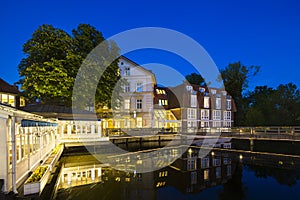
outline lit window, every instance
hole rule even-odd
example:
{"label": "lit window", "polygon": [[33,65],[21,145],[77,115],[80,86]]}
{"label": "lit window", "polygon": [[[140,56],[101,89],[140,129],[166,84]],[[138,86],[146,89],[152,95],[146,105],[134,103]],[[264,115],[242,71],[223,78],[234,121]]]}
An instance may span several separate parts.
{"label": "lit window", "polygon": [[15,96],[9,95],[7,96],[9,97],[8,104],[10,105],[14,107],[15,107]]}
{"label": "lit window", "polygon": [[231,110],[231,99],[227,99],[227,108],[226,106],[227,110]]}
{"label": "lit window", "polygon": [[25,99],[22,97],[20,97],[20,107],[24,107],[25,105]]}
{"label": "lit window", "polygon": [[129,99],[125,99],[124,102],[124,109],[128,109],[126,110],[130,109],[130,100]]}
{"label": "lit window", "polygon": [[207,169],[205,170],[204,171],[204,180],[208,180],[209,178],[209,170]]}
{"label": "lit window", "polygon": [[213,121],[213,127],[221,127],[221,121]]}
{"label": "lit window", "polygon": [[1,97],[1,102],[4,104],[8,104],[8,95],[6,94],[2,94]]}
{"label": "lit window", "polygon": [[124,76],[130,76],[130,67],[125,67],[124,72]]}
{"label": "lit window", "polygon": [[142,82],[137,82],[136,87],[136,92],[142,92],[143,91]]}
{"label": "lit window", "polygon": [[204,108],[209,108],[209,97],[204,97]]}
{"label": "lit window", "polygon": [[224,111],[224,120],[231,120],[231,111]]}
{"label": "lit window", "polygon": [[209,110],[205,109],[202,109],[201,112],[201,120],[209,120]]}
{"label": "lit window", "polygon": [[213,120],[221,120],[221,111],[219,110],[213,110]]}
{"label": "lit window", "polygon": [[160,99],[159,98],[158,105],[160,106],[164,106],[168,105],[168,100]]}
{"label": "lit window", "polygon": [[231,127],[231,121],[225,121],[223,124],[224,127],[229,127],[227,128]]}
{"label": "lit window", "polygon": [[208,128],[209,126],[209,122],[203,122],[202,120],[201,125],[201,127]]}
{"label": "lit window", "polygon": [[161,171],[163,172],[159,172],[159,177],[167,177],[168,175],[168,171]]}
{"label": "lit window", "polygon": [[196,109],[187,108],[189,109],[187,109],[188,113],[187,118],[190,119],[196,119]]}
{"label": "lit window", "polygon": [[159,94],[166,94],[165,90],[160,89],[156,89],[156,93]]}
{"label": "lit window", "polygon": [[136,127],[138,128],[142,128],[142,117],[137,117],[136,120],[137,124]]}
{"label": "lit window", "polygon": [[195,95],[191,95],[191,107],[197,107],[197,96]]}
{"label": "lit window", "polygon": [[136,109],[142,109],[142,99],[137,99],[136,102]]}
{"label": "lit window", "polygon": [[221,98],[216,98],[216,109],[221,109]]}
{"label": "lit window", "polygon": [[188,128],[193,128],[197,127],[197,121],[195,120],[191,120],[187,121],[187,124]]}

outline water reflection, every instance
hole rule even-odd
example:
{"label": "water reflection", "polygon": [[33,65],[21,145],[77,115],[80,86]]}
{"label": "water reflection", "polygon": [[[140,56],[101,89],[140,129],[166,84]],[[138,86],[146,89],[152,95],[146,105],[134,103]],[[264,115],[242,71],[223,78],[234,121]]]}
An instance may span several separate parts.
{"label": "water reflection", "polygon": [[[101,163],[91,155],[69,156],[62,159],[63,165],[61,172],[56,199],[148,199],[209,199],[235,200],[269,198],[273,194],[256,194],[252,189],[258,187],[263,188],[267,186],[264,180],[274,179],[280,184],[300,188],[299,184],[300,174],[300,160],[298,157],[278,156],[278,155],[243,152],[226,149],[214,149],[207,156],[203,157],[199,155],[200,148],[196,147],[192,147],[183,153],[182,148],[179,146],[170,148],[161,154],[157,154],[147,162],[145,158],[140,162],[134,164],[129,161],[131,157],[137,155],[133,152],[123,155],[111,157],[119,168],[130,169],[126,171],[117,170],[106,164]],[[165,165],[165,161],[169,162],[167,166],[153,172],[141,173],[137,173],[135,169],[139,167],[147,167],[153,165]],[[283,194],[287,192],[286,188],[279,188],[275,191]],[[175,161],[171,160],[179,154],[183,155]],[[289,195],[296,195],[295,190],[290,190]],[[273,182],[269,187],[278,186]]]}

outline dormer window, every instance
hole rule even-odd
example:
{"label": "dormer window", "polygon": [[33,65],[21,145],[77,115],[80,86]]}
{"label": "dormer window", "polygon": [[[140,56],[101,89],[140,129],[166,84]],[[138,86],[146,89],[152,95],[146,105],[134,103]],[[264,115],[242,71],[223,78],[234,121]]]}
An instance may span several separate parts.
{"label": "dormer window", "polygon": [[192,90],[192,86],[186,86],[187,91],[191,91]]}
{"label": "dormer window", "polygon": [[221,109],[221,98],[217,97],[219,98],[216,98],[216,109]]}
{"label": "dormer window", "polygon": [[204,97],[204,108],[209,108],[209,97]]}
{"label": "dormer window", "polygon": [[16,107],[15,96],[7,94],[0,94],[0,101],[1,103],[9,105],[13,107]]}
{"label": "dormer window", "polygon": [[197,96],[195,95],[191,95],[191,107],[197,107]]}
{"label": "dormer window", "polygon": [[231,110],[231,99],[227,99],[227,105],[226,106],[227,110]]}
{"label": "dormer window", "polygon": [[168,104],[168,100],[160,99],[159,100],[158,105],[161,106],[167,106]]}
{"label": "dormer window", "polygon": [[165,90],[160,89],[156,89],[156,93],[159,94],[164,94],[165,95],[166,94]]}

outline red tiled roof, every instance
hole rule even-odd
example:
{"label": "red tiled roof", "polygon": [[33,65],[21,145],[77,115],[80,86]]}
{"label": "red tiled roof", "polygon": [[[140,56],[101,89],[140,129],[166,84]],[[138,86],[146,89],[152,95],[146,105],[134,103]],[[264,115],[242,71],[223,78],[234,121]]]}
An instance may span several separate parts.
{"label": "red tiled roof", "polygon": [[14,86],[9,84],[2,79],[0,77],[0,92],[2,92],[14,94],[19,94],[19,90],[18,90],[17,86]]}

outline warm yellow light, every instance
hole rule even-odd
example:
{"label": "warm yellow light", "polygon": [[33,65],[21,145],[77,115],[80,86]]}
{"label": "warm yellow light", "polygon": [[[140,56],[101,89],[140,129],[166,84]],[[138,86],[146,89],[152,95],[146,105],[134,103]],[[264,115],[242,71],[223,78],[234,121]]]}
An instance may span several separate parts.
{"label": "warm yellow light", "polygon": [[211,154],[213,156],[216,154],[212,151]]}
{"label": "warm yellow light", "polygon": [[239,159],[242,160],[243,158],[242,154],[240,154]]}
{"label": "warm yellow light", "polygon": [[128,178],[125,178],[126,183],[127,182],[130,182],[130,178],[126,177]]}

